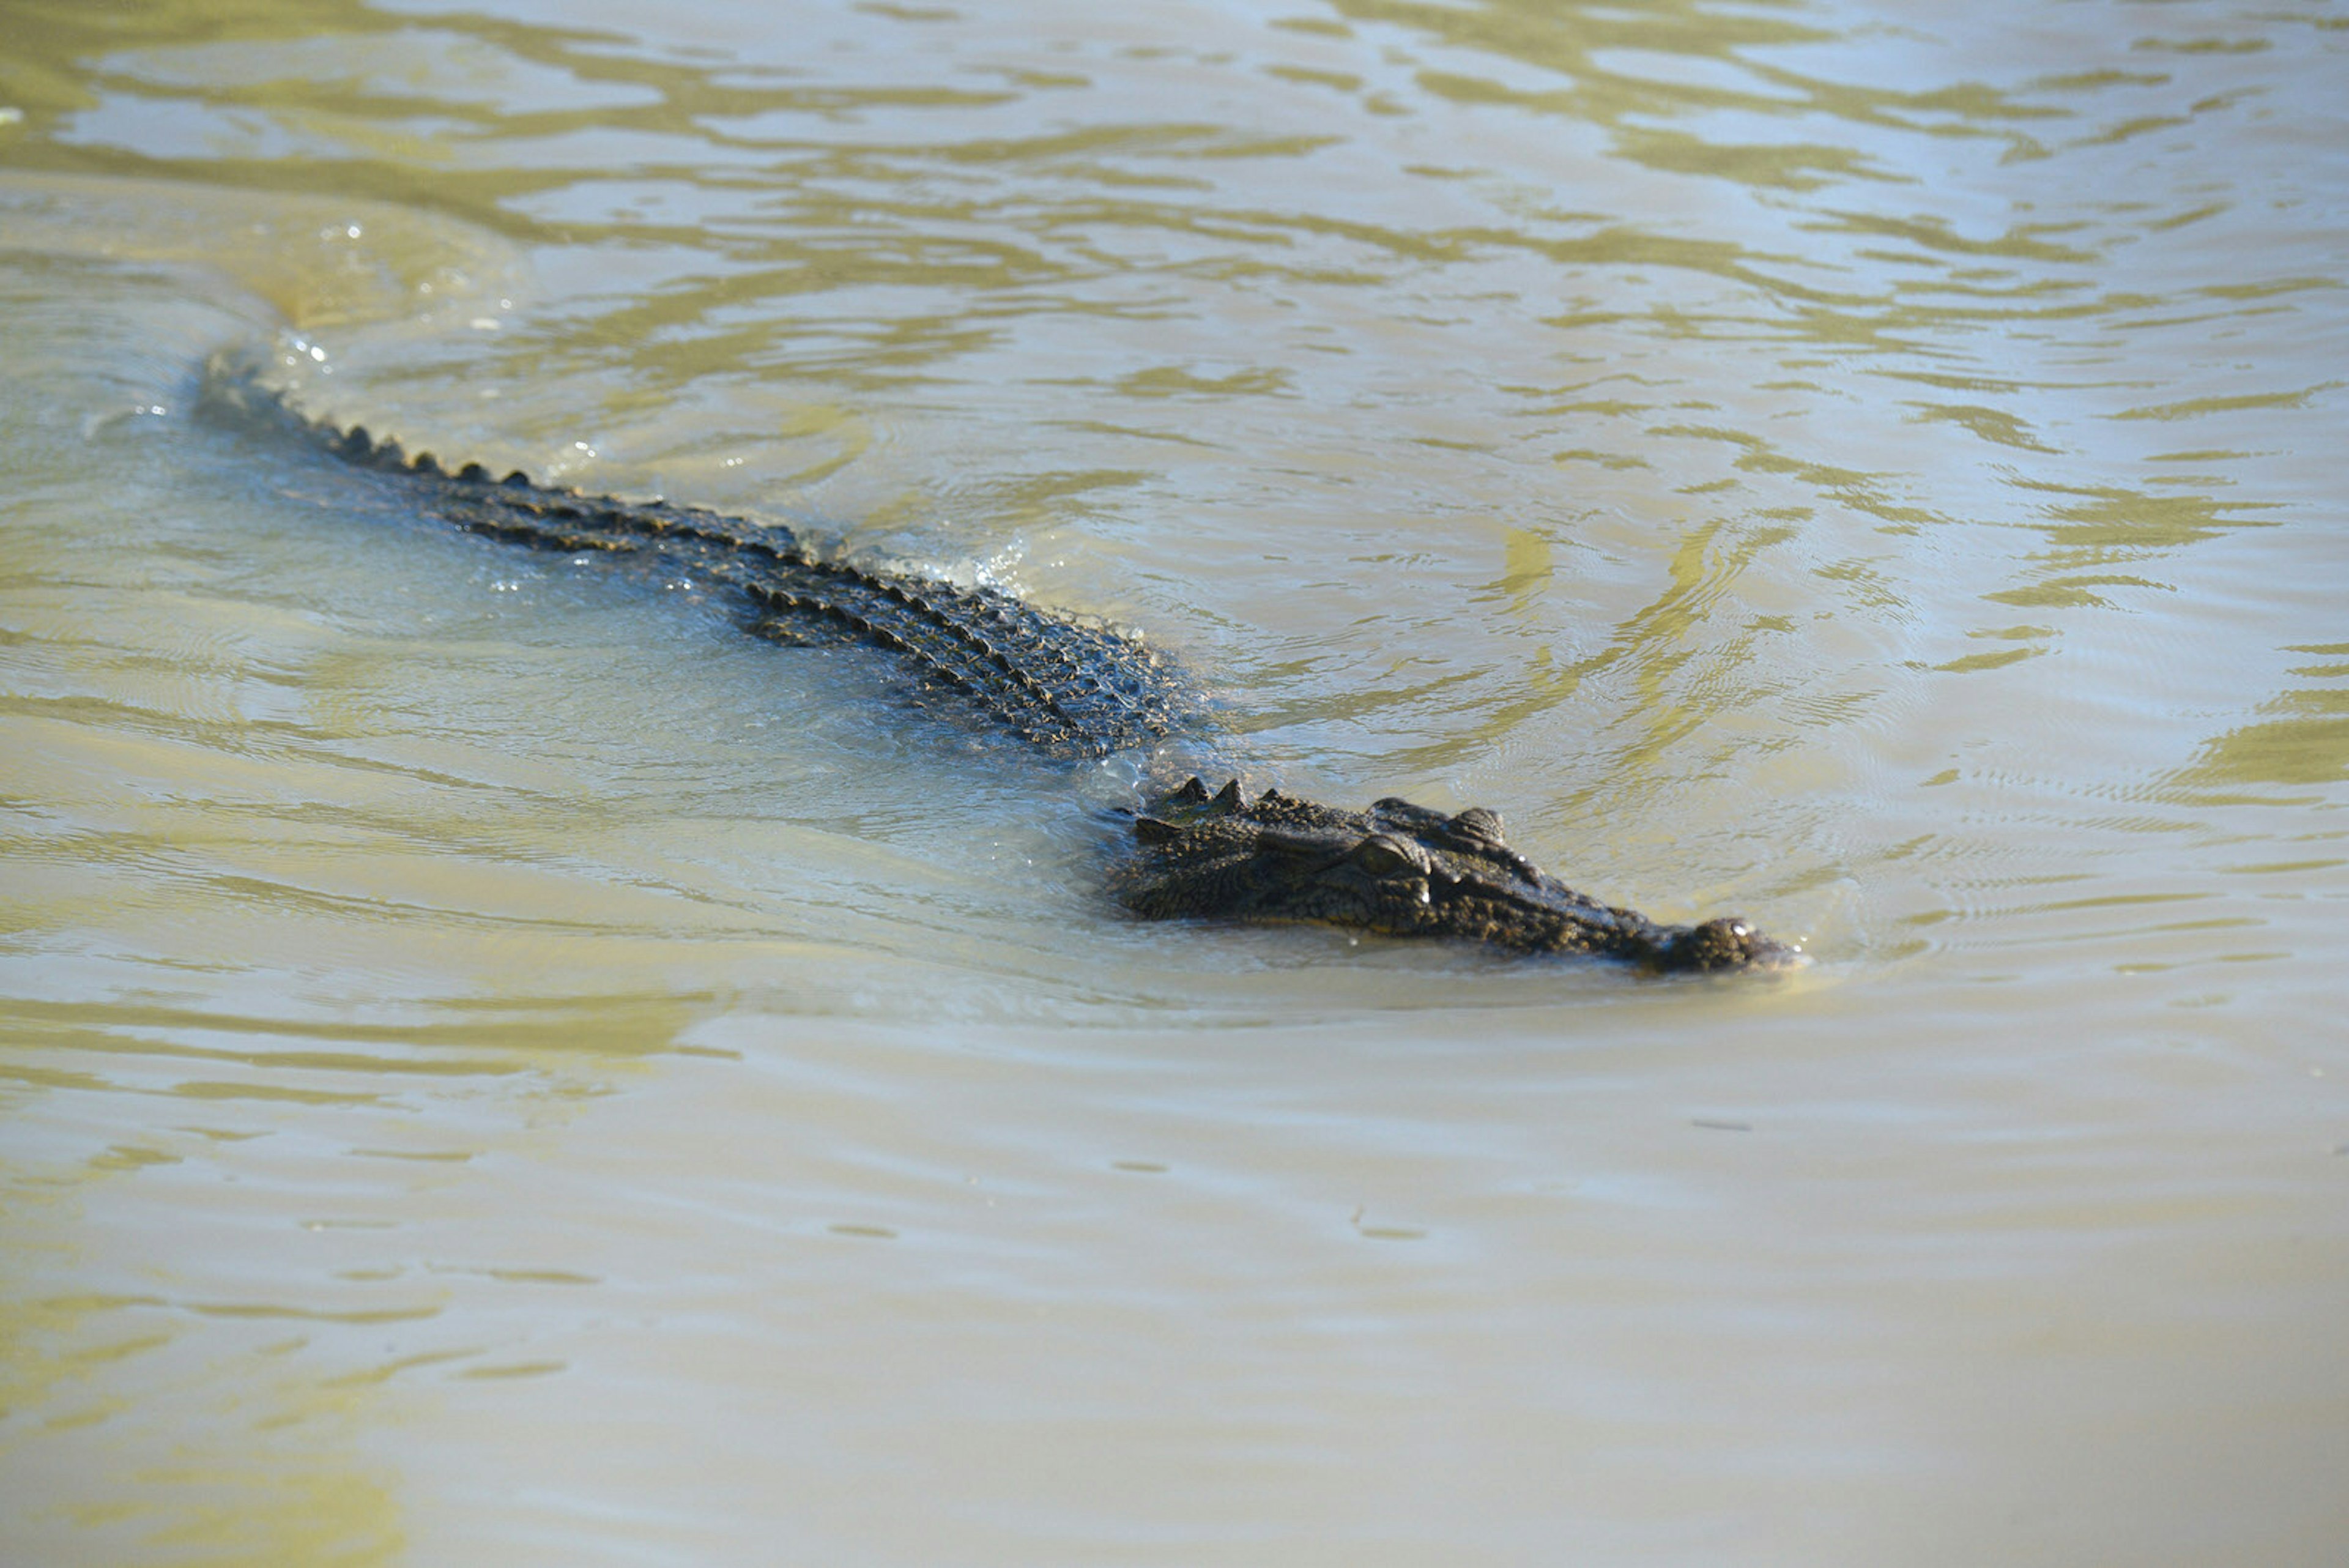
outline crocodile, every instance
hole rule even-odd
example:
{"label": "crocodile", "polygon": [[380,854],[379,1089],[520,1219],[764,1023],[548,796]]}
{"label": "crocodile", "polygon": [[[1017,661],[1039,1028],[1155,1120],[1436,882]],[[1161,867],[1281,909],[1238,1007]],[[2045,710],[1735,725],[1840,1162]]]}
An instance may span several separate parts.
{"label": "crocodile", "polygon": [[[197,410],[214,423],[285,438],[384,478],[415,511],[471,533],[544,550],[633,561],[732,590],[751,634],[787,644],[832,638],[871,643],[898,657],[918,694],[953,698],[1049,757],[1102,758],[1203,729],[1207,711],[1178,665],[1139,639],[999,591],[829,558],[785,525],[659,500],[630,501],[535,481],[520,470],[498,475],[476,462],[448,469],[429,453],[304,413],[246,358],[222,354],[206,365]],[[1141,918],[1322,923],[1397,936],[1452,938],[1509,952],[1601,954],[1657,972],[1782,967],[1802,956],[1733,917],[1674,927],[1587,897],[1541,871],[1505,843],[1498,815],[1480,807],[1449,815],[1391,797],[1358,813],[1266,790],[1250,802],[1236,778],[1215,793],[1195,776],[1126,815],[1129,846],[1111,871],[1112,892]]]}

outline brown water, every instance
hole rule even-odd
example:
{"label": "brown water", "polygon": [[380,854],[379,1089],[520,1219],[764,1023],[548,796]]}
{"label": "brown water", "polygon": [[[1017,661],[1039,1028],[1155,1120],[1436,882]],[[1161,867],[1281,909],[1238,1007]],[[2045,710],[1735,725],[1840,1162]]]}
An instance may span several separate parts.
{"label": "brown water", "polygon": [[[2349,1552],[2349,1043],[2339,971],[2348,849],[2349,19],[2327,5],[1020,4],[159,4],[126,9],[0,4],[0,1557],[11,1563],[2335,1564]],[[212,348],[257,342],[313,405],[450,455],[783,516],[865,556],[1002,585],[1141,628],[1202,672],[1249,774],[1327,798],[1495,805],[1540,863],[1667,919],[1742,910],[1818,960],[1790,980],[1689,985],[1309,931],[1139,926],[1100,893],[1104,820],[1149,761],[1068,772],[905,709],[865,655],[753,645],[693,600],[425,526],[368,488],[191,421],[195,368]]]}

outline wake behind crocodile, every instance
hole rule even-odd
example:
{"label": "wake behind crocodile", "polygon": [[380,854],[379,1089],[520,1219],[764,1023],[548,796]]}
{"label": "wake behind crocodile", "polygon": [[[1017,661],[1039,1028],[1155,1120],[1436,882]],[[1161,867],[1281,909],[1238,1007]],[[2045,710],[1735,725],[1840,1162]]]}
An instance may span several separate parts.
{"label": "wake behind crocodile", "polygon": [[[207,364],[198,408],[209,421],[371,472],[419,513],[471,533],[539,549],[620,560],[689,575],[731,596],[751,634],[786,644],[833,639],[867,643],[894,656],[926,702],[951,701],[1050,758],[1102,758],[1207,728],[1208,711],[1180,667],[1142,640],[998,590],[828,558],[787,526],[657,500],[633,501],[538,483],[518,471],[498,476],[476,462],[452,468],[357,426],[344,428],[309,417],[244,359],[223,354]],[[1800,956],[1732,916],[1684,927],[1662,924],[1573,890],[1506,846],[1496,814],[1478,807],[1450,815],[1390,797],[1357,812],[1267,790],[1251,801],[1236,779],[1214,792],[1195,776],[1153,793],[1109,878],[1119,901],[1143,918],[1318,922],[1400,936],[1452,938],[1521,953],[1590,953],[1621,959],[1652,971],[1709,971],[1785,965]]]}

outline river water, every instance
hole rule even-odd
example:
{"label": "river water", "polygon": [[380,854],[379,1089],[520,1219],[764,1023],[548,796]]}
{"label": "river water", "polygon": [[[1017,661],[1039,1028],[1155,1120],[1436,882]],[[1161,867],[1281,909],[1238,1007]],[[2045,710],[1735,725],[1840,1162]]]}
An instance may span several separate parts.
{"label": "river water", "polygon": [[[2341,973],[2349,800],[2349,19],[2327,4],[1164,0],[1164,4],[170,0],[123,9],[9,0],[0,34],[0,1554],[12,1563],[2338,1564],[2349,1542],[2349,1040]],[[876,655],[754,643],[684,583],[637,583],[435,529],[376,488],[189,417],[204,356],[256,345],[309,407],[457,458],[780,517],[859,557],[1003,587],[1137,630],[1199,674],[1225,729],[1189,754],[1064,768],[903,701]],[[1492,805],[1534,859],[1597,895],[1679,920],[1736,910],[1813,955],[1793,976],[1691,983],[1306,930],[1142,925],[1101,891],[1109,815],[1151,772],[1204,757],[1320,799]]]}

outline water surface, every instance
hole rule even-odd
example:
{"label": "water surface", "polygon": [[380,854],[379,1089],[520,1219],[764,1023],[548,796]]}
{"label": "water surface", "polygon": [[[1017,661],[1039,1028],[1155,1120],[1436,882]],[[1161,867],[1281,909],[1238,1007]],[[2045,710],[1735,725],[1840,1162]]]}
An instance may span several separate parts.
{"label": "water surface", "polygon": [[[2349,722],[2340,462],[2349,325],[2349,151],[2342,18],[2316,5],[1330,4],[429,5],[12,5],[0,75],[0,1544],[25,1563],[2333,1563],[2349,1545],[2349,1056],[2338,1014]],[[436,530],[369,485],[189,416],[204,356],[258,344],[308,406],[455,458],[775,516],[861,557],[1001,586],[1135,629],[1199,674],[1225,729],[1178,755],[1067,769],[903,703],[871,655],[754,643],[684,583],[637,583]],[[1498,807],[1521,847],[1584,888],[1673,919],[1740,910],[1817,960],[1786,980],[1685,984],[1306,930],[1179,929],[1123,920],[1100,891],[1108,805],[1199,754],[1318,798]]]}

